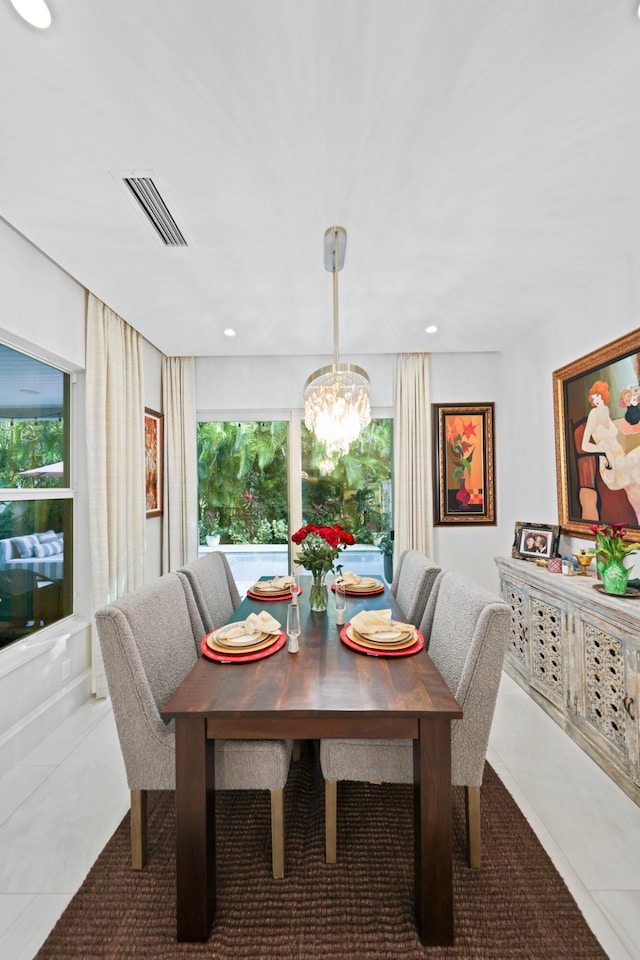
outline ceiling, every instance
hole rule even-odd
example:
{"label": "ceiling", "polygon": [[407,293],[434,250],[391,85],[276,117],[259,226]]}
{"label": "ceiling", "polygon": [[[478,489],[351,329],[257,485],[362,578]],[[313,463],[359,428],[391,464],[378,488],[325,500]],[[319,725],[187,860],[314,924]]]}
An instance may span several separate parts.
{"label": "ceiling", "polygon": [[[533,324],[554,317],[575,291],[595,284],[602,270],[637,247],[640,213],[640,29],[636,0],[539,0],[531,4],[492,0],[141,0],[49,0],[54,25],[44,32],[24,24],[7,0],[0,0],[0,216],[168,355],[326,354],[332,351],[332,279],[323,266],[324,229],[341,224],[348,232],[345,268],[339,275],[342,352],[351,354],[499,349]],[[129,176],[151,176],[187,239],[187,247],[164,247],[121,181]],[[424,332],[431,322],[440,328],[433,336]]]}

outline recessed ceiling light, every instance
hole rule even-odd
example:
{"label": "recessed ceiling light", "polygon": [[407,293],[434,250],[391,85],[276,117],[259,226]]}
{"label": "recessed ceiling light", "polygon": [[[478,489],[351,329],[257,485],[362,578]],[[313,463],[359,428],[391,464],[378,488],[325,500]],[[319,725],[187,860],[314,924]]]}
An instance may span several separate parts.
{"label": "recessed ceiling light", "polygon": [[19,15],[32,26],[41,29],[47,29],[51,24],[51,14],[45,0],[11,0],[12,5]]}
{"label": "recessed ceiling light", "polygon": [[425,332],[430,334],[434,333],[438,331],[438,327],[436,325],[432,324],[430,325],[429,325],[425,328]]}
{"label": "recessed ceiling light", "polygon": [[236,335],[236,331],[230,328],[228,328],[224,330],[224,335],[228,337],[233,337]]}

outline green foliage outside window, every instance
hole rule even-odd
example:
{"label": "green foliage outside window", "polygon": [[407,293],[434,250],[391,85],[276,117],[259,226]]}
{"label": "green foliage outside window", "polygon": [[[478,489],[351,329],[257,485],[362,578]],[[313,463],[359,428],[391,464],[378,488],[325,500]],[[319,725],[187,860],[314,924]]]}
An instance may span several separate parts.
{"label": "green foliage outside window", "polygon": [[[289,538],[287,483],[287,422],[203,422],[198,425],[199,530],[200,543],[204,544],[206,535],[220,534],[221,543],[287,543]],[[391,525],[392,421],[375,419],[346,454],[334,460],[327,458],[325,448],[302,425],[302,522],[329,525],[337,523],[354,535],[358,543],[375,544]]]}
{"label": "green foliage outside window", "polygon": [[64,422],[57,420],[0,420],[0,488],[14,488],[61,487],[65,485],[64,477],[49,477],[23,476],[21,472],[64,461]]}
{"label": "green foliage outside window", "polygon": [[223,543],[286,543],[288,538],[287,467],[287,423],[280,421],[266,422],[203,422],[198,424],[199,525],[200,542],[204,543],[206,534],[214,532],[210,527],[213,517]]}

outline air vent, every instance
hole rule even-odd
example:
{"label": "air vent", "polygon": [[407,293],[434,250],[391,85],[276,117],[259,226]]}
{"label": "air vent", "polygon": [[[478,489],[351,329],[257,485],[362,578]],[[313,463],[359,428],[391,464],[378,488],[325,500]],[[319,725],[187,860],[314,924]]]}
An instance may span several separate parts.
{"label": "air vent", "polygon": [[129,189],[139,204],[148,220],[154,228],[165,245],[174,247],[187,246],[186,240],[151,178],[145,177],[124,177],[123,181]]}

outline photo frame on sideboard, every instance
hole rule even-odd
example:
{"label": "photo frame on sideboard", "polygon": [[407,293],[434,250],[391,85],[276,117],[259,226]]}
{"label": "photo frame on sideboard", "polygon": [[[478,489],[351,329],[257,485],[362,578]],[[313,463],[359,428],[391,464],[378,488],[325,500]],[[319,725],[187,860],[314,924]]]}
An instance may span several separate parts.
{"label": "photo frame on sideboard", "polygon": [[161,516],[163,512],[162,506],[163,486],[163,414],[145,407],[144,424],[145,464],[145,494],[146,518]]}
{"label": "photo frame on sideboard", "polygon": [[626,529],[628,539],[640,542],[640,405],[640,330],[636,330],[555,371],[553,377],[558,509],[560,530],[565,534],[593,539],[589,526],[595,523],[620,524]]}
{"label": "photo frame on sideboard", "polygon": [[433,452],[434,525],[496,524],[496,512],[494,450],[494,402],[488,403],[432,404]]}
{"label": "photo frame on sideboard", "polygon": [[557,554],[559,535],[559,525],[553,525],[529,522],[516,522],[515,526],[512,553],[513,558],[529,560],[549,559]]}

